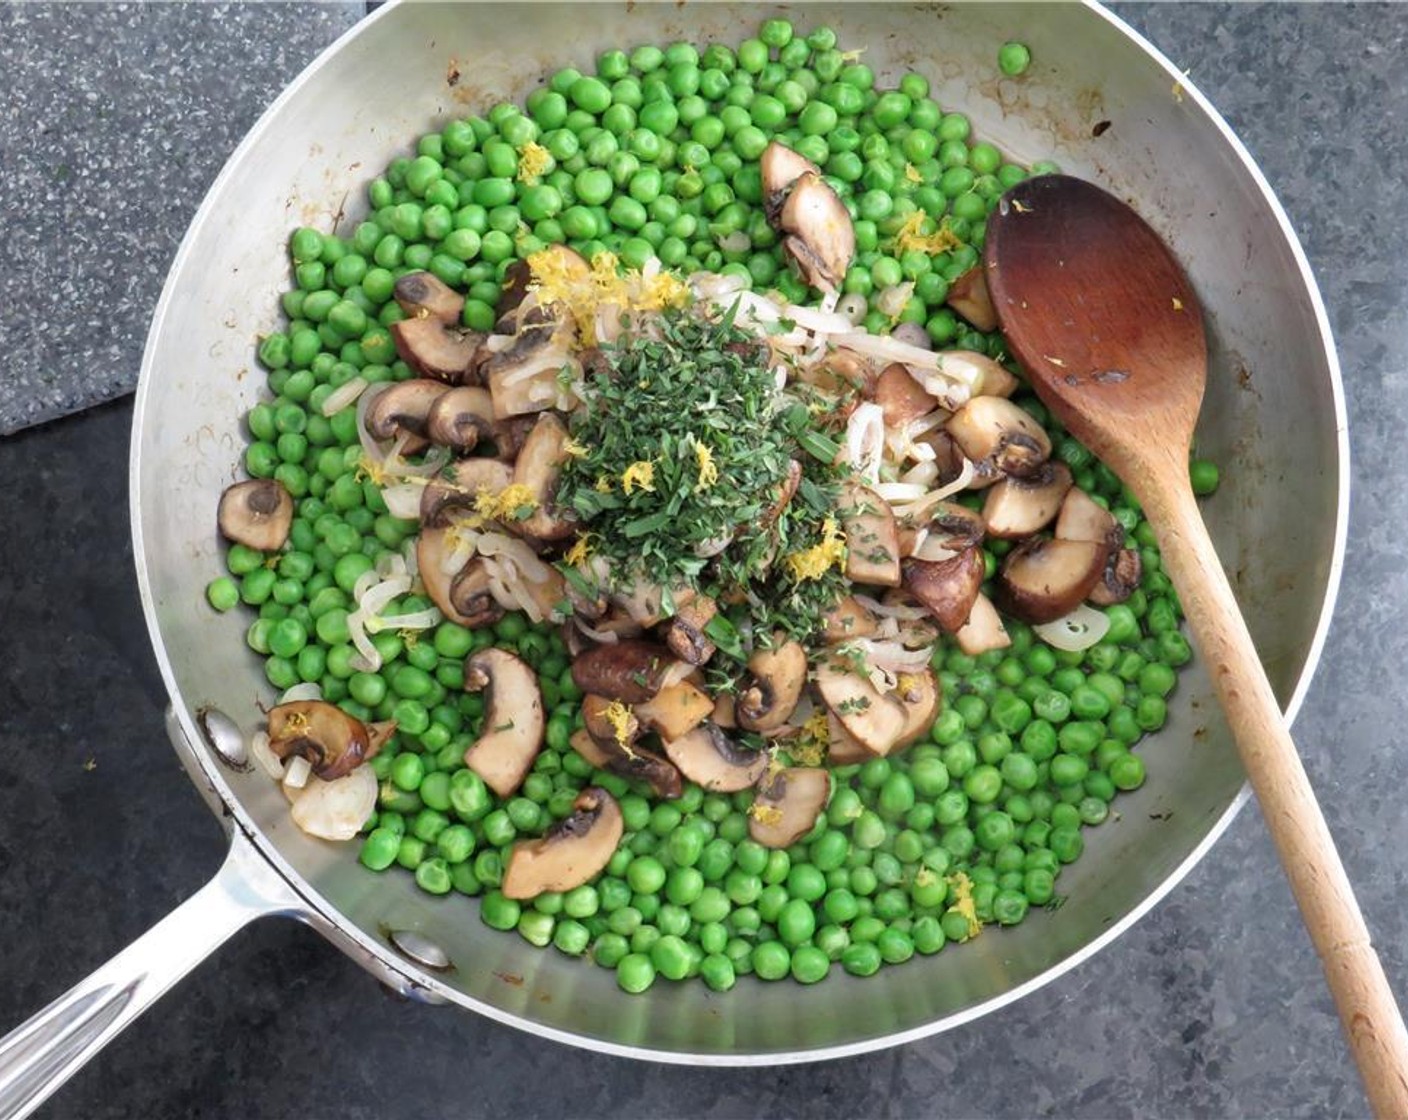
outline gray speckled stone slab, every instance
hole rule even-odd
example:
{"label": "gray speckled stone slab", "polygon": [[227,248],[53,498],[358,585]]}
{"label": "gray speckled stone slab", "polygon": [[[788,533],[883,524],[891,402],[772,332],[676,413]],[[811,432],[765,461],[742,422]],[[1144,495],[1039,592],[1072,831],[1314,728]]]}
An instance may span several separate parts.
{"label": "gray speckled stone slab", "polygon": [[0,308],[0,435],[127,393],[135,387],[146,332],[169,262],[202,196],[228,156],[270,101],[316,54],[365,14],[364,2],[187,4],[6,4],[0,7],[0,72],[5,90],[0,122]]}
{"label": "gray speckled stone slab", "polygon": [[[467,1014],[395,1002],[308,929],[272,920],[240,934],[82,1072],[44,1111],[48,1117],[335,1117],[352,1120],[407,1116],[582,1117],[1004,1117],[1358,1117],[1368,1112],[1321,977],[1257,810],[1252,806],[1170,898],[1091,962],[1008,1008],[942,1036],[866,1057],[784,1070],[683,1069],[634,1063],[564,1048]],[[1408,587],[1400,528],[1408,521],[1408,473],[1399,446],[1408,421],[1408,287],[1402,281],[1408,256],[1408,88],[1402,78],[1408,6],[1119,5],[1221,108],[1260,161],[1306,244],[1340,342],[1354,447],[1354,500],[1343,594],[1319,673],[1294,730],[1395,988],[1408,998],[1408,813],[1408,753],[1403,746]],[[221,860],[221,836],[162,738],[163,689],[145,637],[131,569],[124,487],[130,405],[121,403],[0,443],[0,477],[25,476],[24,501],[0,499],[0,571],[6,572],[0,658],[0,1031],[37,1009],[201,886]],[[44,252],[65,251],[51,226]]]}

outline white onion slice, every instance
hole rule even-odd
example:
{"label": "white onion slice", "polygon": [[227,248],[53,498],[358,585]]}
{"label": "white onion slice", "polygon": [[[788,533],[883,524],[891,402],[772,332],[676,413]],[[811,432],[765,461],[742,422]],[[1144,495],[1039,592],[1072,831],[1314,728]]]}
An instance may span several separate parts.
{"label": "white onion slice", "polygon": [[322,700],[321,686],[315,682],[301,682],[283,692],[278,701],[280,705],[289,703]]}
{"label": "white onion slice", "polygon": [[910,620],[926,617],[929,612],[925,607],[919,605],[897,604],[886,604],[869,596],[857,593],[853,597],[856,602],[867,609],[871,613],[880,617],[891,617],[899,619]]}
{"label": "white onion slice", "polygon": [[575,625],[582,634],[596,642],[603,644],[615,644],[620,641],[620,637],[614,630],[593,628],[580,619],[576,619]]}
{"label": "white onion slice", "polygon": [[406,559],[400,554],[388,554],[378,558],[374,569],[379,578],[386,578],[390,576],[408,574]]}
{"label": "white onion slice", "polygon": [[901,503],[914,501],[923,497],[929,492],[928,487],[920,483],[902,482],[878,482],[872,488],[877,495],[889,502]]}
{"label": "white onion slice", "polygon": [[302,789],[308,782],[311,776],[312,767],[310,762],[302,755],[296,755],[288,761],[285,772],[284,785],[290,789]]}
{"label": "white onion slice", "polygon": [[356,428],[360,444],[364,455],[371,464],[380,465],[386,461],[386,452],[370,434],[366,427],[366,414],[373,402],[388,386],[383,382],[371,386],[358,397],[356,404]]}
{"label": "white onion slice", "polygon": [[747,232],[742,230],[737,230],[727,235],[716,238],[716,243],[721,251],[727,253],[740,253],[748,251],[752,246],[752,242]]}
{"label": "white onion slice", "polygon": [[262,730],[255,733],[249,741],[249,753],[260,769],[276,782],[282,782],[286,775],[286,764],[274,754],[270,746],[270,738],[267,732]]}
{"label": "white onion slice", "polygon": [[342,778],[327,782],[313,778],[294,803],[291,812],[295,824],[304,832],[320,838],[335,841],[349,840],[356,836],[375,808],[378,791],[378,782],[369,765],[364,764]]}
{"label": "white onion slice", "polygon": [[876,300],[876,309],[892,319],[899,316],[912,296],[915,286],[913,282],[906,282],[886,289],[879,294]]}
{"label": "white onion slice", "polygon": [[359,603],[369,590],[380,582],[380,576],[374,569],[370,569],[358,575],[352,590],[352,597],[354,602]]}
{"label": "white onion slice", "polygon": [[354,669],[365,672],[376,672],[381,668],[382,660],[378,651],[368,636],[364,624],[366,615],[359,609],[351,612],[346,616],[350,642],[359,653],[350,660]]}
{"label": "white onion slice", "polygon": [[870,483],[877,482],[884,449],[885,432],[883,412],[879,405],[866,401],[855,408],[848,419],[847,424],[845,453],[847,460],[857,474]]}
{"label": "white onion slice", "polygon": [[419,518],[420,504],[424,483],[405,482],[385,487],[381,492],[389,513],[396,518],[408,520],[415,520]]}
{"label": "white onion slice", "polygon": [[1110,627],[1110,621],[1104,612],[1083,604],[1068,614],[1051,622],[1033,626],[1033,631],[1049,645],[1057,649],[1068,652],[1079,652],[1094,646],[1105,636]]}
{"label": "white onion slice", "polygon": [[928,667],[930,654],[927,650],[910,650],[895,642],[880,642],[863,639],[856,643],[864,653],[866,663],[871,667],[896,672],[918,672]]}
{"label": "white onion slice", "polygon": [[975,394],[983,394],[985,385],[1006,379],[1010,381],[1007,371],[987,355],[971,351],[944,351],[939,354],[940,372],[947,376],[961,381],[969,386]]}
{"label": "white onion slice", "polygon": [[913,558],[928,562],[939,562],[950,559],[960,554],[956,551],[945,547],[936,539],[931,539],[927,537],[913,548],[910,554]]}
{"label": "white onion slice", "polygon": [[[922,485],[926,490],[938,481],[938,466],[932,459],[918,463],[899,477],[901,482]],[[921,445],[926,450],[933,451],[926,445]]]}
{"label": "white onion slice", "polygon": [[370,383],[360,376],[354,376],[327,397],[320,410],[321,414],[325,417],[330,417],[357,400],[367,388]]}
{"label": "white onion slice", "polygon": [[358,607],[365,619],[378,614],[391,602],[399,596],[408,593],[412,584],[409,576],[391,576],[375,585],[362,596],[358,602]]}
{"label": "white onion slice", "polygon": [[783,310],[782,317],[791,320],[801,327],[813,332],[827,335],[851,333],[855,327],[846,316],[835,312],[827,312],[813,308],[796,305],[787,305]]}
{"label": "white onion slice", "polygon": [[401,630],[421,630],[436,626],[444,618],[438,609],[432,607],[421,611],[409,612],[392,616],[380,616],[381,623],[385,626]]}

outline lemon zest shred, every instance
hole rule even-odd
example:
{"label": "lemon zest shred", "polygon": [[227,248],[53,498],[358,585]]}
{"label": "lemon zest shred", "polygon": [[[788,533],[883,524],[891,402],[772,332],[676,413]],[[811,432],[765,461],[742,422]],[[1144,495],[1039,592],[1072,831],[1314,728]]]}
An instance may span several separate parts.
{"label": "lemon zest shred", "polygon": [[975,937],[981,932],[982,924],[977,916],[973,896],[973,883],[964,871],[959,871],[947,878],[955,893],[954,903],[948,911],[957,913],[967,921],[969,938]]}
{"label": "lemon zest shred", "polygon": [[707,445],[695,439],[693,440],[695,454],[698,466],[698,478],[694,489],[696,493],[710,488],[718,481],[719,475],[717,464],[715,463],[712,451]]}
{"label": "lemon zest shred", "polygon": [[765,825],[776,825],[782,822],[783,812],[780,807],[755,801],[748,812],[752,818]]}
{"label": "lemon zest shred", "polygon": [[368,456],[363,455],[358,462],[354,478],[370,480],[379,487],[385,485],[385,470],[383,465],[372,461]]}
{"label": "lemon zest shred", "polygon": [[633,488],[648,492],[654,492],[654,463],[650,461],[636,461],[628,466],[620,477],[623,492],[628,496],[632,493]]}
{"label": "lemon zest shred", "polygon": [[569,437],[562,443],[562,452],[567,456],[573,458],[580,458],[584,457],[589,453],[589,449],[574,439]]}
{"label": "lemon zest shred", "polygon": [[571,315],[580,341],[586,345],[596,345],[596,317],[603,308],[613,308],[619,313],[638,311],[652,312],[683,306],[689,299],[689,288],[676,274],[663,270],[648,278],[638,269],[622,269],[615,253],[604,251],[593,257],[586,271],[571,265],[570,258],[546,248],[525,258],[533,275],[532,285],[541,303],[561,303]]}
{"label": "lemon zest shred", "polygon": [[563,562],[571,566],[579,566],[585,563],[589,557],[591,552],[590,540],[591,534],[578,534],[574,544],[563,557]]}
{"label": "lemon zest shred", "polygon": [[612,488],[612,482],[609,476],[605,474],[600,474],[594,484],[594,488],[597,492],[604,493],[609,493]]}
{"label": "lemon zest shred", "polygon": [[901,673],[897,676],[896,690],[901,696],[908,695],[921,687],[924,679],[921,675]]}
{"label": "lemon zest shred", "polygon": [[917,184],[923,182],[923,176],[919,171],[912,163],[906,162],[904,169],[904,177],[909,182]]}
{"label": "lemon zest shred", "polygon": [[912,212],[894,236],[893,242],[895,249],[902,253],[912,251],[920,251],[933,255],[959,247],[962,243],[945,222],[932,234],[921,233],[922,226],[928,215],[921,209]]}
{"label": "lemon zest shred", "polygon": [[518,180],[527,185],[536,185],[543,175],[553,167],[555,161],[547,149],[530,139],[519,150]]}
{"label": "lemon zest shred", "polygon": [[521,520],[537,508],[538,503],[531,489],[524,484],[515,483],[496,494],[486,487],[480,487],[475,496],[475,512],[479,517],[494,520]]}
{"label": "lemon zest shred", "polygon": [[620,700],[613,700],[602,712],[602,716],[611,727],[618,745],[625,746],[630,731],[631,709]]}
{"label": "lemon zest shred", "polygon": [[810,548],[786,555],[785,562],[795,582],[820,579],[831,568],[844,562],[846,554],[845,539],[835,519],[828,516],[822,524],[822,541]]}

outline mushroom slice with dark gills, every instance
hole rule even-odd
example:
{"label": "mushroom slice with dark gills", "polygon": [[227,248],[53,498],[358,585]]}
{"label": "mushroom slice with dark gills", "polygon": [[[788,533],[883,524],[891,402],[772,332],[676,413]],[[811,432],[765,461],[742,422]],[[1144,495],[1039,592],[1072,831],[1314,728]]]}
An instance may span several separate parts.
{"label": "mushroom slice with dark gills", "polygon": [[804,837],[814,826],[830,795],[830,776],[827,770],[819,768],[794,768],[782,769],[762,779],[750,813],[749,832],[752,839],[768,848],[786,848]]}
{"label": "mushroom slice with dark gills", "polygon": [[613,644],[601,645],[578,656],[571,665],[572,679],[584,693],[592,693],[630,704],[648,701],[660,691],[673,660],[665,648],[654,643],[640,640],[624,640]]}
{"label": "mushroom slice with dark gills", "polygon": [[772,648],[756,650],[747,662],[748,673],[741,685],[736,702],[736,715],[740,726],[745,730],[763,733],[775,731],[787,722],[796,707],[807,679],[808,667],[806,653],[801,644],[795,641],[784,641]]}
{"label": "mushroom slice with dark gills", "polygon": [[466,692],[486,692],[486,712],[481,736],[465,751],[465,765],[479,775],[500,797],[507,798],[517,790],[531,768],[543,742],[544,719],[541,695],[535,674],[529,666],[513,654],[491,647],[473,654],[465,661],[464,684]]}
{"label": "mushroom slice with dark gills", "polygon": [[946,423],[946,429],[967,456],[980,470],[984,467],[1009,475],[1029,475],[1035,473],[1048,459],[1051,453],[1050,438],[1040,424],[1027,412],[1007,399],[993,396],[979,396],[968,401]]}
{"label": "mushroom slice with dark gills", "polygon": [[293,499],[281,483],[272,479],[255,479],[232,485],[223,492],[218,509],[218,526],[222,535],[231,541],[259,551],[274,551],[282,548],[288,538],[294,511]]}
{"label": "mushroom slice with dark gills", "polygon": [[475,332],[458,330],[431,316],[404,319],[394,323],[388,328],[399,356],[418,374],[450,385],[472,383],[477,380],[482,347],[486,336]]}
{"label": "mushroom slice with dark gills", "polygon": [[985,562],[981,548],[972,546],[957,555],[941,561],[904,560],[904,586],[934,617],[945,631],[954,633],[963,626],[980,591],[985,572]]}
{"label": "mushroom slice with dark gills", "polygon": [[1110,551],[1103,543],[1054,539],[1030,538],[1012,550],[1003,561],[998,580],[998,603],[1005,612],[1021,620],[1033,624],[1051,622],[1075,609],[1092,591],[1101,578]]}
{"label": "mushroom slice with dark gills", "polygon": [[268,712],[269,749],[282,761],[300,755],[309,762],[316,777],[328,781],[343,777],[375,754],[366,725],[329,703],[322,701],[297,701],[276,706]]}
{"label": "mushroom slice with dark gills", "polygon": [[780,142],[772,141],[765,148],[760,159],[760,173],[765,211],[770,224],[776,224],[790,189],[804,174],[820,174],[820,168],[814,163]]}
{"label": "mushroom slice with dark gills", "polygon": [[711,598],[702,594],[693,596],[687,603],[676,602],[676,614],[662,626],[663,637],[668,648],[679,660],[698,666],[707,663],[716,650],[715,644],[704,633],[705,628],[717,613],[717,603]]}
{"label": "mushroom slice with dark gills", "polygon": [[892,363],[884,368],[874,382],[873,399],[881,408],[886,428],[892,430],[903,430],[905,426],[936,409],[939,403],[909,374],[907,367],[900,363]]}
{"label": "mushroom slice with dark gills", "polygon": [[1003,539],[1021,539],[1046,528],[1058,515],[1064,498],[1073,485],[1072,474],[1064,463],[1049,461],[1027,477],[1011,476],[1004,478],[987,491],[983,509],[983,516],[989,535]]}
{"label": "mushroom slice with dark gills", "polygon": [[526,303],[514,314],[519,321],[516,333],[505,341],[496,335],[490,346],[497,347],[481,364],[481,373],[493,399],[495,418],[499,420],[553,408],[569,409],[575,401],[570,391],[563,388],[560,375],[565,366],[576,372],[580,367],[570,348],[570,332],[564,329],[565,314],[554,307],[535,306],[525,311]]}
{"label": "mushroom slice with dark gills", "polygon": [[449,587],[449,600],[453,610],[446,615],[461,625],[472,628],[491,626],[502,618],[504,611],[492,592],[490,575],[482,558],[476,557],[470,559],[452,580]]}
{"label": "mushroom slice with dark gills", "polygon": [[588,787],[574,801],[572,814],[555,824],[541,839],[517,842],[509,856],[501,889],[506,898],[531,899],[545,892],[564,892],[589,882],[605,868],[623,836],[624,824],[619,807],[609,793],[598,787]]}
{"label": "mushroom slice with dark gills", "polygon": [[1138,587],[1142,577],[1142,561],[1139,551],[1132,549],[1119,549],[1111,554],[1100,579],[1088,596],[1088,601],[1097,606],[1108,606],[1123,602],[1129,598]]}
{"label": "mushroom slice with dark gills", "polygon": [[682,775],[710,792],[734,792],[754,786],[768,768],[769,752],[742,747],[713,722],[705,722],[683,736],[673,739],[663,739],[664,752]]}
{"label": "mushroom slice with dark gills", "polygon": [[980,331],[991,332],[998,327],[998,319],[988,291],[983,265],[976,265],[956,278],[950,287],[946,302],[961,316]]}
{"label": "mushroom slice with dark gills", "polygon": [[837,291],[848,270],[855,251],[855,234],[849,214],[834,190],[815,171],[803,172],[791,188],[782,207],[778,225],[788,235],[783,242],[784,250],[796,264],[803,281],[827,294]]}
{"label": "mushroom slice with dark gills", "polygon": [[496,436],[492,400],[487,390],[473,386],[460,386],[446,391],[433,401],[426,414],[424,433],[431,443],[449,448],[458,453],[469,453],[482,441],[493,440]]}
{"label": "mushroom slice with dark gills", "polygon": [[407,316],[420,318],[428,317],[448,326],[453,326],[459,323],[465,302],[464,297],[452,289],[432,273],[424,271],[406,273],[396,280],[393,293],[396,301]]}
{"label": "mushroom slice with dark gills", "polygon": [[567,459],[569,438],[566,426],[555,413],[542,412],[524,444],[514,466],[513,482],[527,487],[536,506],[530,516],[512,525],[514,532],[538,541],[559,541],[573,534],[578,521],[570,510],[556,508],[555,500],[560,476]]}
{"label": "mushroom slice with dark gills", "polygon": [[585,737],[573,737],[572,744],[575,750],[593,765],[623,777],[639,780],[647,784],[657,796],[667,799],[677,799],[683,791],[679,771],[664,757],[638,743],[642,729],[640,720],[632,708],[621,702],[590,694],[583,698],[582,709]]}
{"label": "mushroom slice with dark gills", "polygon": [[456,513],[474,514],[480,494],[498,495],[513,482],[512,468],[497,459],[479,458],[469,458],[456,461],[449,475],[431,479],[422,490],[419,514],[423,528],[444,528]]}
{"label": "mushroom slice with dark gills", "polygon": [[365,415],[365,422],[369,435],[380,440],[391,439],[404,432],[424,439],[427,434],[427,419],[432,407],[447,391],[444,383],[430,379],[414,379],[392,385],[380,392],[372,402]]}

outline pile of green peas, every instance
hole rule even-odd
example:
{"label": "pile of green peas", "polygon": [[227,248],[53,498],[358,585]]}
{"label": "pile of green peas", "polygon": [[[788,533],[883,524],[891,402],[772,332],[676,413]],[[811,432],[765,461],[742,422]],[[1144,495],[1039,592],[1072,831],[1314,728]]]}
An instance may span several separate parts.
{"label": "pile of green peas", "polygon": [[[419,526],[389,513],[377,483],[363,475],[353,406],[325,418],[322,403],[353,376],[376,382],[410,378],[386,329],[403,315],[391,295],[398,275],[425,268],[465,294],[464,326],[489,330],[506,268],[549,243],[566,242],[588,257],[609,250],[633,268],[655,255],[670,269],[722,271],[800,302],[809,292],[786,268],[762,209],[757,157],[778,138],[819,164],[855,219],[857,254],[843,287],[868,298],[907,280],[915,288],[898,321],[923,323],[936,344],[1001,354],[1001,337],[978,332],[943,306],[949,283],[977,262],[987,214],[1003,190],[1030,174],[972,135],[967,119],[932,102],[923,76],[906,73],[894,90],[879,90],[868,67],[844,57],[828,27],[800,36],[786,20],[770,20],[737,48],[681,44],[602,53],[593,76],[566,67],[518,107],[506,102],[420,138],[415,156],[398,159],[369,187],[370,215],[346,237],[303,227],[290,240],[295,285],[281,300],[289,322],[258,347],[273,397],[248,412],[247,473],[280,481],[297,503],[286,549],[269,555],[235,544],[206,595],[214,609],[253,608],[246,639],[275,689],[317,682],[325,698],[361,720],[396,720],[398,730],[371,763],[381,788],[358,858],[375,872],[399,865],[429,894],[478,896],[484,923],[611,969],[626,992],[696,976],[723,992],[744,975],[816,983],[838,967],[857,977],[970,938],[970,921],[953,903],[962,883],[982,924],[1016,925],[1032,907],[1057,903],[1057,877],[1084,849],[1084,830],[1106,821],[1115,795],[1144,783],[1138,740],[1165,723],[1167,697],[1191,654],[1150,528],[1116,478],[1032,399],[1021,402],[1048,430],[1077,484],[1112,512],[1143,559],[1143,583],[1126,603],[1109,608],[1109,634],[1082,653],[1053,651],[1021,623],[1010,624],[1011,648],[971,658],[943,644],[933,657],[945,704],[926,739],[897,757],[833,770],[832,798],[810,834],[786,850],[768,850],[748,837],[752,792],[713,795],[688,782],[680,799],[659,803],[625,779],[596,770],[569,746],[582,716],[561,635],[516,613],[477,631],[446,621],[427,631],[384,629],[370,637],[383,662],[376,673],[357,669],[347,621],[358,577],[411,544]],[[483,697],[463,691],[463,659],[491,645],[516,653],[536,669],[547,715],[544,747],[518,793],[500,800],[462,760],[484,725]],[[521,904],[498,891],[512,846],[565,818],[586,785],[602,786],[620,801],[626,834],[597,881]],[[961,245],[944,253],[889,253],[887,240],[919,209],[928,233],[942,220]],[[1209,494],[1219,482],[1213,463],[1193,464],[1195,489]],[[385,609],[388,617],[424,610],[430,602],[408,593]],[[986,543],[989,579],[1009,545]],[[872,307],[865,328],[887,332],[893,321]],[[525,151],[543,165],[538,177],[518,174]]]}

